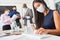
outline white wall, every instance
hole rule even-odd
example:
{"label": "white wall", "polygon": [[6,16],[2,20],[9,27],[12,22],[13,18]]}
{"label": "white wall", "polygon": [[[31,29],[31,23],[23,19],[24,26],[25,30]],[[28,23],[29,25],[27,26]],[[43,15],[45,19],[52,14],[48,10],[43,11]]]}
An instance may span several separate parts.
{"label": "white wall", "polygon": [[56,9],[55,4],[55,0],[45,0],[45,1],[47,5],[50,9],[55,10]]}
{"label": "white wall", "polygon": [[54,0],[55,2],[55,3],[60,1],[60,0]]}
{"label": "white wall", "polygon": [[55,5],[56,6],[55,4],[60,1],[60,0],[45,0],[45,1],[50,9],[55,10],[56,9]]}

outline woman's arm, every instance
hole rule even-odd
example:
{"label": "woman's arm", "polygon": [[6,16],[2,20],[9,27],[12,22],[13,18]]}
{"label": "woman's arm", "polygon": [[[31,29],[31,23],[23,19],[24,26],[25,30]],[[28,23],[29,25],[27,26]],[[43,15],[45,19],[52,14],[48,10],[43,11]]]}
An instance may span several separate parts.
{"label": "woman's arm", "polygon": [[49,34],[58,35],[60,35],[60,16],[58,12],[56,11],[54,11],[53,14],[54,21],[56,29],[51,30],[47,30]]}

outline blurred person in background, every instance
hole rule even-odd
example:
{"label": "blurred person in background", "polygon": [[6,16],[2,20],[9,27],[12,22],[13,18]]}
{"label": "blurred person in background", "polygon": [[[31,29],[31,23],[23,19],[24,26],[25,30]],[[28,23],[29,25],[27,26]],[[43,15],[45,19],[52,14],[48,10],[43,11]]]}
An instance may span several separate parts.
{"label": "blurred person in background", "polygon": [[[46,4],[44,0],[34,0],[33,2],[33,6],[35,17],[36,29],[34,26],[34,30],[38,30],[36,32],[36,34],[47,34],[60,35],[60,16],[58,12],[59,11],[49,9]],[[51,3],[51,5],[52,5],[52,4]]]}
{"label": "blurred person in background", "polygon": [[22,10],[23,14],[22,12],[22,17],[24,21],[24,25],[27,25],[26,15],[27,16],[31,17],[30,18],[30,23],[33,23],[32,19],[33,17],[33,13],[32,9],[31,9],[26,6],[28,5],[24,3],[23,6]]}
{"label": "blurred person in background", "polygon": [[3,24],[3,28],[2,26],[3,30],[11,30],[11,26],[10,25],[12,22],[11,17],[10,19],[10,15],[9,17],[8,15],[10,11],[10,10],[6,8],[4,11],[4,12],[1,16],[1,20]]}
{"label": "blurred person in background", "polygon": [[11,17],[15,15],[19,16],[18,17],[15,21],[16,21],[17,27],[18,25],[20,29],[21,28],[21,24],[20,21],[21,17],[19,11],[18,13],[17,9],[15,5],[10,12],[9,15]]}

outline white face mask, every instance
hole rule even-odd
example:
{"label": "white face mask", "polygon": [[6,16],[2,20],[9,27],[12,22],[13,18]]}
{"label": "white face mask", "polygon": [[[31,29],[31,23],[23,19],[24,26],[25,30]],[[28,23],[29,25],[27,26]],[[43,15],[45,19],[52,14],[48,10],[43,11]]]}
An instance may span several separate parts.
{"label": "white face mask", "polygon": [[28,8],[23,8],[23,10],[26,10]]}
{"label": "white face mask", "polygon": [[44,13],[45,7],[42,3],[37,9],[37,11],[42,13],[43,11]]}
{"label": "white face mask", "polygon": [[26,12],[28,8],[23,8],[23,12]]}

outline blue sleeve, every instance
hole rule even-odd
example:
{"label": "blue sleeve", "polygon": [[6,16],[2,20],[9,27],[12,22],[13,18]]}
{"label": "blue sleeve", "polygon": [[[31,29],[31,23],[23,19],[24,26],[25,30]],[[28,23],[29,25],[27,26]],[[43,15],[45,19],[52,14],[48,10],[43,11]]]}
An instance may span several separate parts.
{"label": "blue sleeve", "polygon": [[14,13],[17,14],[21,14],[18,12]]}
{"label": "blue sleeve", "polygon": [[13,16],[11,11],[9,14],[10,18],[11,17]]}

